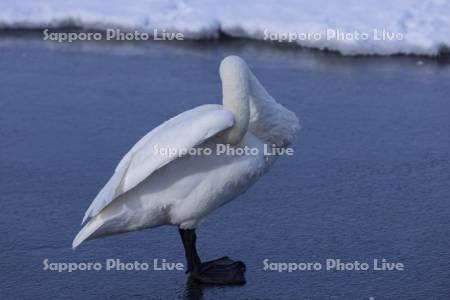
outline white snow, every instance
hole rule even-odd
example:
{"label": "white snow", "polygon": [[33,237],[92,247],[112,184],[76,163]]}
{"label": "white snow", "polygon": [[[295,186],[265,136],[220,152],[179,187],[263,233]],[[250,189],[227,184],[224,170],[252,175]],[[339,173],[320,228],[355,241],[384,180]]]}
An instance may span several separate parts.
{"label": "white snow", "polygon": [[[264,39],[269,33],[271,37],[280,37],[280,34],[294,34],[296,39],[291,42],[308,47],[335,50],[345,55],[371,54],[386,55],[399,53],[410,54],[437,55],[441,49],[450,47],[450,1],[444,0],[359,0],[342,0],[338,1],[322,0],[303,0],[255,1],[230,0],[226,1],[210,0],[138,0],[126,2],[115,0],[82,0],[72,1],[50,0],[0,0],[0,28],[57,28],[68,24],[80,26],[87,29],[102,29],[118,27],[130,30],[138,30],[151,33],[155,29],[164,29],[176,32],[182,32],[186,38],[206,38],[217,37],[219,30],[233,37],[243,37],[255,39]],[[383,31],[388,34],[398,36],[393,40],[379,40]],[[334,38],[326,33],[334,33],[349,34],[350,38]],[[367,34],[367,36],[357,39],[356,34]],[[376,28],[378,34],[373,33]]]}

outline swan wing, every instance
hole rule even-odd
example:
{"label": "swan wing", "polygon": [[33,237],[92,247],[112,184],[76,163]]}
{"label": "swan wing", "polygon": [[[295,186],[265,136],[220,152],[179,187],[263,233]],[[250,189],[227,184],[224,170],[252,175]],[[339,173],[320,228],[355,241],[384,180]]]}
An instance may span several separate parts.
{"label": "swan wing", "polygon": [[175,153],[167,150],[174,149],[179,150],[189,149],[198,145],[224,130],[233,126],[234,122],[233,113],[223,110],[221,105],[203,105],[188,111],[184,112],[173,118],[165,122],[148,133],[135,144],[121,160],[117,166],[113,175],[106,184],[100,191],[87,210],[82,223],[83,223],[90,217],[94,217],[117,197],[132,189],[157,170],[167,164],[179,157],[179,152]]}

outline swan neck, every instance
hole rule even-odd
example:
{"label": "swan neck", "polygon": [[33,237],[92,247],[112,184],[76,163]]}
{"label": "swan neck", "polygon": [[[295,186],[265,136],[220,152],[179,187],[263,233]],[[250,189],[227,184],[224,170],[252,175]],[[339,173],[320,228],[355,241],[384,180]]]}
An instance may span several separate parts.
{"label": "swan neck", "polygon": [[240,59],[230,59],[221,65],[220,74],[222,81],[223,107],[224,109],[234,114],[234,126],[226,131],[223,135],[224,143],[231,144],[238,144],[244,137],[247,132],[249,126],[250,112],[250,92],[249,71],[244,61]]}

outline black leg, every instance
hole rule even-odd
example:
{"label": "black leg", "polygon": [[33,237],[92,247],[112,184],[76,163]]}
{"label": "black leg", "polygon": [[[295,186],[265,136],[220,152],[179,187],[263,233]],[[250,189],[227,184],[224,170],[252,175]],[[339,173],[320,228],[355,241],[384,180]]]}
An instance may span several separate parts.
{"label": "black leg", "polygon": [[227,257],[223,257],[219,259],[213,260],[208,262],[202,263],[198,255],[196,248],[196,238],[195,229],[186,229],[188,230],[179,229],[180,234],[183,242],[187,263],[187,273],[190,273],[190,276],[198,282],[212,284],[244,284],[245,282],[244,274],[245,270],[245,264],[240,261],[234,261]]}
{"label": "black leg", "polygon": [[201,267],[201,262],[196,249],[196,236],[195,229],[189,229],[185,230],[179,229],[179,230],[182,240],[184,246],[186,259],[188,267],[188,268],[185,273],[193,273],[195,269],[196,270],[199,270]]}

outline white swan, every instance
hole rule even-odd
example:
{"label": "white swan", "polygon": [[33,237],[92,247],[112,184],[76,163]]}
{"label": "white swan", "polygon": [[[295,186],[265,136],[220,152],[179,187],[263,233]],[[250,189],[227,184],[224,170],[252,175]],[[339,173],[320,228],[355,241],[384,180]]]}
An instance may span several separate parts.
{"label": "white swan", "polygon": [[[244,283],[245,266],[241,261],[235,262],[226,257],[211,262],[201,263],[195,248],[195,228],[209,213],[243,193],[262,175],[266,172],[274,160],[274,156],[265,156],[263,150],[264,144],[286,147],[292,142],[299,125],[296,115],[278,103],[270,96],[250,70],[244,60],[236,56],[229,56],[222,61],[220,67],[220,76],[222,81],[223,105],[203,105],[180,114],[154,129],[137,142],[118,164],[113,175],[99,193],[87,210],[83,222],[91,218],[74,239],[72,246],[75,249],[85,240],[118,233],[166,225],[177,225],[180,231],[188,264],[188,270],[194,278],[202,282],[219,283]],[[226,155],[217,153],[216,148],[217,144],[226,144],[236,148],[259,148],[258,155]],[[194,147],[212,150],[210,155],[188,155],[180,156],[169,149],[190,149]]]}

